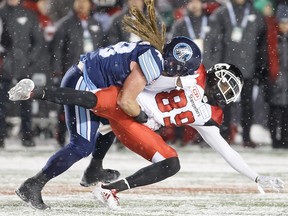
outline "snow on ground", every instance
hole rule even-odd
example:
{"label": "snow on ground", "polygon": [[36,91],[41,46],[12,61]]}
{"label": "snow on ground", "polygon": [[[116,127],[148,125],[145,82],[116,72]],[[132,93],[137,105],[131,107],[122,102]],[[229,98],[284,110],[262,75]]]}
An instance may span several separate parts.
{"label": "snow on ground", "polygon": [[[58,149],[53,140],[38,140],[36,148],[25,148],[20,145],[19,140],[13,138],[6,141],[6,148],[0,151],[0,216],[36,216],[40,215],[71,216],[126,215],[130,216],[143,215],[155,216],[210,215],[251,215],[255,216],[264,215],[288,215],[288,195],[287,190],[283,193],[270,192],[263,195],[258,192],[255,183],[235,171],[217,154],[209,148],[202,148],[195,146],[177,147],[182,167],[180,172],[168,179],[156,184],[119,193],[122,210],[115,212],[107,209],[94,200],[91,193],[92,188],[83,188],[79,184],[83,171],[89,162],[90,158],[86,158],[73,165],[67,172],[49,182],[43,192],[43,198],[46,203],[51,206],[50,210],[41,211],[32,209],[15,195],[14,191],[24,180],[38,172],[46,162],[49,156]],[[288,150],[272,150],[268,144],[256,149],[245,149],[235,144],[233,148],[239,152],[249,165],[262,174],[277,176],[288,183]],[[106,157],[104,166],[109,168],[118,169],[121,173],[121,177],[131,174],[140,168],[149,164],[149,163],[137,155],[125,149],[119,151],[114,145]]]}

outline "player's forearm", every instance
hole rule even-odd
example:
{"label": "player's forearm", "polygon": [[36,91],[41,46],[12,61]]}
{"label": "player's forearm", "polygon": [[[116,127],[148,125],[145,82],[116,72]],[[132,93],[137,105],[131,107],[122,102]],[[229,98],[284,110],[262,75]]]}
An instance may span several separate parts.
{"label": "player's forearm", "polygon": [[255,171],[251,169],[239,154],[229,146],[225,152],[219,152],[222,156],[229,164],[230,166],[243,175],[247,176],[247,177],[253,181],[255,181],[258,175]]}
{"label": "player's forearm", "polygon": [[219,129],[215,126],[198,126],[194,128],[200,133],[200,134],[207,143],[209,145],[217,152],[221,155],[230,166],[243,175],[247,176],[247,177],[253,181],[255,181],[255,180],[258,175],[254,170],[250,168],[240,155],[234,150],[230,147],[230,146],[223,138],[220,134]]}
{"label": "player's forearm", "polygon": [[173,88],[182,88],[191,87],[195,85],[196,85],[196,79],[199,75],[197,74],[195,75],[190,75],[183,77],[170,77],[160,76],[154,83],[150,85],[145,87],[146,90],[153,91],[162,91]]}
{"label": "player's forearm", "polygon": [[132,117],[134,117],[138,115],[139,115],[139,114],[141,110],[139,105],[136,100],[127,100],[123,99],[125,100],[118,100],[117,102],[118,104],[124,112],[128,115]]}
{"label": "player's forearm", "polygon": [[124,82],[121,90],[117,98],[117,103],[126,114],[132,117],[139,116],[140,112],[141,111],[136,99],[138,95],[142,92],[145,87],[147,83],[147,81],[139,65],[135,62],[131,62],[130,66],[131,70],[131,72]]}
{"label": "player's forearm", "polygon": [[134,120],[140,123],[146,123],[148,119],[148,117],[141,109],[136,99],[136,97],[133,97],[133,93],[131,98],[131,94],[126,94],[121,91],[118,96],[117,101],[117,103],[122,110],[128,115],[134,118]]}
{"label": "player's forearm", "polygon": [[59,104],[68,105],[76,105],[89,109],[93,108],[96,105],[97,101],[96,95],[94,93],[87,91],[76,90],[71,88],[64,88],[50,87],[46,87],[44,88],[36,88],[32,91],[31,96],[31,98],[35,99],[44,100]]}
{"label": "player's forearm", "polygon": [[132,117],[139,115],[140,111],[140,107],[136,99],[139,94],[142,90],[144,88],[140,87],[139,89],[130,87],[131,86],[125,85],[127,86],[123,87],[119,94],[117,98],[117,103],[124,112],[128,115]]}
{"label": "player's forearm", "polygon": [[166,77],[161,75],[154,83],[145,87],[146,90],[158,92],[163,91],[168,89],[171,90],[171,88],[179,87],[183,87],[181,85],[181,81],[179,77]]}

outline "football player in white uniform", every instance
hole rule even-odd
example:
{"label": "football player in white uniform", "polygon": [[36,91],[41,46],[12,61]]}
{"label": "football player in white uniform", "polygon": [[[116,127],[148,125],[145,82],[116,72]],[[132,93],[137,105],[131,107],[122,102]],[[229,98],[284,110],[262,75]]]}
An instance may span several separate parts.
{"label": "football player in white uniform", "polygon": [[223,114],[221,106],[236,101],[240,94],[243,84],[243,79],[240,70],[231,64],[222,63],[217,64],[207,71],[202,64],[194,75],[182,77],[167,77],[161,76],[153,85],[153,90],[147,87],[138,97],[138,102],[148,122],[142,124],[138,123],[131,117],[125,114],[117,105],[117,97],[122,88],[113,86],[98,91],[94,93],[90,92],[71,89],[57,88],[34,88],[34,82],[28,79],[19,82],[10,92],[10,98],[14,100],[23,100],[31,98],[40,99],[62,104],[74,104],[90,109],[96,114],[109,120],[112,129],[115,134],[124,145],[136,153],[153,163],[149,166],[143,168],[130,176],[108,184],[99,184],[93,192],[96,198],[109,207],[116,210],[119,206],[116,194],[121,191],[158,182],[177,173],[180,168],[177,152],[165,143],[161,137],[150,129],[156,130],[161,126],[168,126],[173,124],[177,126],[188,125],[196,129],[206,142],[228,162],[230,166],[240,173],[246,176],[257,183],[260,192],[264,192],[263,188],[272,188],[277,191],[282,191],[284,188],[284,182],[278,178],[260,175],[248,166],[239,154],[234,150],[230,146],[221,136],[218,127],[221,123],[223,118]]}

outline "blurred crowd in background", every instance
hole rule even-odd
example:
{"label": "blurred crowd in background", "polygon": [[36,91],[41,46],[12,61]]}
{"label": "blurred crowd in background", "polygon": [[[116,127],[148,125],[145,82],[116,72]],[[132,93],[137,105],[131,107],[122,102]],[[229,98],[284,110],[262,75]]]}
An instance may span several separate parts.
{"label": "blurred crowd in background", "polygon": [[[224,122],[220,129],[223,136],[231,145],[237,142],[245,147],[254,148],[260,145],[251,139],[251,128],[253,124],[258,124],[269,132],[272,147],[288,149],[288,1],[280,0],[201,0],[155,0],[156,13],[159,24],[165,22],[167,30],[167,41],[176,36],[186,36],[192,39],[198,45],[202,52],[204,65],[207,69],[216,63],[223,62],[232,63],[242,70],[244,77],[244,84],[240,101],[224,108]],[[133,6],[145,11],[144,0],[1,0],[0,5],[0,116],[0,147],[5,148],[5,139],[11,136],[12,118],[16,117],[21,120],[18,136],[24,146],[30,147],[35,145],[34,137],[43,134],[47,137],[55,137],[60,146],[65,146],[66,136],[65,115],[61,106],[45,102],[28,101],[10,102],[7,93],[13,84],[24,78],[32,78],[37,86],[52,85],[59,86],[64,74],[70,66],[77,63],[81,54],[95,49],[122,41],[137,41],[141,39],[137,36],[123,31],[122,26],[122,18],[129,13],[129,8]],[[203,141],[192,127],[177,127],[162,128],[158,131],[167,142],[184,146],[188,144],[199,144]],[[42,125],[43,119],[47,119],[47,124]],[[41,119],[40,123],[35,123],[37,118]]]}

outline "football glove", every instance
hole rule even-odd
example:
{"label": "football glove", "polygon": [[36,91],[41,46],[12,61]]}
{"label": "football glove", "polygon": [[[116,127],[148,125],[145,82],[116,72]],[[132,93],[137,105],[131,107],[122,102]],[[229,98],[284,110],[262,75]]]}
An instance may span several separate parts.
{"label": "football glove", "polygon": [[136,122],[141,123],[146,123],[148,121],[148,117],[146,113],[144,111],[140,110],[140,112],[138,116],[133,117]]}
{"label": "football glove", "polygon": [[100,121],[99,130],[100,134],[104,135],[112,131],[112,129],[110,125],[110,124],[103,125]]}
{"label": "football glove", "polygon": [[257,176],[257,178],[255,180],[258,186],[258,191],[259,189],[260,193],[265,194],[264,188],[271,188],[275,191],[279,192],[283,192],[284,190],[284,182],[280,179],[275,177],[269,176]]}
{"label": "football glove", "polygon": [[157,123],[153,117],[152,118],[148,118],[147,122],[143,124],[146,126],[150,128],[150,129],[154,131],[159,129],[161,126],[158,122]]}

